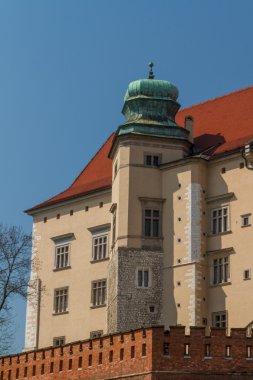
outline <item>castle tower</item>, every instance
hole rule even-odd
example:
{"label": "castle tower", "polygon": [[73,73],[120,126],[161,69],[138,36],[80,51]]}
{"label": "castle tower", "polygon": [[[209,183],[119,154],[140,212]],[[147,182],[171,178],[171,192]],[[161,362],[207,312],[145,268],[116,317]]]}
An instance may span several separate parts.
{"label": "castle tower", "polygon": [[[137,80],[129,84],[124,100],[123,113],[127,121],[118,128],[109,155],[113,161],[112,206],[112,254],[108,271],[108,331],[113,332],[138,327],[142,325],[160,324],[165,322],[166,318],[164,314],[165,310],[167,315],[173,315],[169,305],[169,300],[173,291],[173,286],[169,282],[168,277],[172,277],[171,271],[165,273],[165,267],[172,266],[173,255],[168,245],[168,241],[171,237],[167,230],[173,216],[173,208],[170,201],[172,190],[167,184],[166,174],[162,167],[188,156],[192,146],[190,132],[185,128],[180,127],[175,121],[175,116],[180,106],[177,101],[178,91],[174,85],[167,81],[154,79],[152,64],[148,79]],[[173,178],[174,186],[178,186],[176,178]]]}

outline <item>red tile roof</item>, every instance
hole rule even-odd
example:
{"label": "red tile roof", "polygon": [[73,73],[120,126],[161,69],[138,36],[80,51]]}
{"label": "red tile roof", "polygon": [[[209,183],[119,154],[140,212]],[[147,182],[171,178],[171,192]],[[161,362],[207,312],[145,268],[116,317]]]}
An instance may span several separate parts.
{"label": "red tile roof", "polygon": [[215,154],[221,153],[235,148],[237,144],[243,144],[253,136],[253,86],[213,99],[179,111],[176,120],[179,125],[183,125],[185,116],[190,115],[194,116],[194,129],[195,143],[201,150],[215,144],[220,144],[220,146],[215,152]]}
{"label": "red tile roof", "polygon": [[[253,138],[253,86],[213,99],[179,111],[176,118],[177,123],[183,126],[185,116],[192,115],[194,118],[194,142],[196,147],[207,154],[214,156],[235,150],[239,148]],[[78,197],[92,192],[110,188],[112,181],[112,165],[111,161],[108,157],[108,153],[111,147],[114,134],[112,134],[68,189],[48,200],[26,211],[29,213],[41,208],[60,202]]]}

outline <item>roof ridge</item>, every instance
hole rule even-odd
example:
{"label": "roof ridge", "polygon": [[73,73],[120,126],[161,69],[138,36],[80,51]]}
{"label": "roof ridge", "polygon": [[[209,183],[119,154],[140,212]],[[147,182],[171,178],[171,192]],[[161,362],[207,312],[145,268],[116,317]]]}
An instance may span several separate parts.
{"label": "roof ridge", "polygon": [[179,113],[188,109],[195,107],[197,107],[204,104],[214,102],[216,101],[232,95],[234,94],[238,94],[238,93],[246,91],[250,89],[253,89],[253,85],[249,86],[248,86],[242,89],[236,90],[229,93],[225,94],[224,95],[215,97],[211,99],[209,99],[205,101],[195,104],[194,105],[183,108],[177,112],[179,112]]}

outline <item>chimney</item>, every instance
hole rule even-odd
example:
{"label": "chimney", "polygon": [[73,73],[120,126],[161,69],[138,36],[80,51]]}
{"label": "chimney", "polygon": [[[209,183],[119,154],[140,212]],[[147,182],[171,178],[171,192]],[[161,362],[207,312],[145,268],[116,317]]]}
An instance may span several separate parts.
{"label": "chimney", "polygon": [[188,129],[189,133],[189,140],[192,144],[193,142],[194,125],[194,120],[193,116],[189,115],[185,117],[185,127],[187,131]]}

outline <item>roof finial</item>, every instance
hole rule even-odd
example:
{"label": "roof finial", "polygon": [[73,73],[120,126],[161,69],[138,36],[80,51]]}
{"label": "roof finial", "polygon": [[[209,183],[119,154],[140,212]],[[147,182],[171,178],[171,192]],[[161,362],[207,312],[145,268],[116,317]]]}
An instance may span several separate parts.
{"label": "roof finial", "polygon": [[154,74],[152,69],[154,65],[153,62],[150,62],[149,65],[150,68],[149,73],[149,79],[154,79]]}

